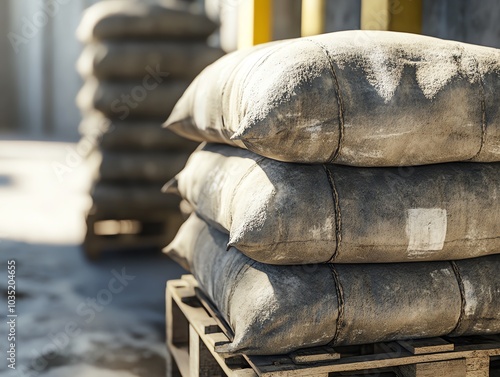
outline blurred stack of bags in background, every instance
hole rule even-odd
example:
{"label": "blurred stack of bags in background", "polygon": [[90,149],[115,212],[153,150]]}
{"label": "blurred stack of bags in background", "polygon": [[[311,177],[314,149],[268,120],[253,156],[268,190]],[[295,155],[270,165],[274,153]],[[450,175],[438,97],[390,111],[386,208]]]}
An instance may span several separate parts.
{"label": "blurred stack of bags in background", "polygon": [[90,7],[86,12],[77,32],[79,40],[86,45],[76,68],[86,81],[76,100],[84,116],[80,126],[81,139],[94,144],[88,159],[93,180],[91,189],[92,205],[87,217],[87,234],[84,245],[89,255],[96,256],[103,249],[146,248],[159,248],[174,236],[182,220],[178,199],[160,194],[162,183],[174,176],[184,165],[189,154],[197,144],[183,139],[160,127],[190,82],[203,68],[223,55],[221,50],[207,45],[207,37],[216,29],[216,25],[204,16],[183,10],[131,1],[105,1]]}

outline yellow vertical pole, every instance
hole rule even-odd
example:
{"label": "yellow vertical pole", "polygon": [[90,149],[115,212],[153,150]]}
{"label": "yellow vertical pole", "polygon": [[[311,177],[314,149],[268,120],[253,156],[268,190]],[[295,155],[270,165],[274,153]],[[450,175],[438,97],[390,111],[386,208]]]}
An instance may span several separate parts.
{"label": "yellow vertical pole", "polygon": [[243,48],[248,47],[262,43],[268,42],[272,40],[272,0],[242,0],[239,4],[239,13],[238,17],[239,21],[238,34],[238,48]]}
{"label": "yellow vertical pole", "polygon": [[366,30],[390,30],[390,0],[362,0],[361,7],[361,29]]}
{"label": "yellow vertical pole", "polygon": [[422,15],[422,0],[362,0],[361,13],[361,29],[370,30],[385,30],[405,32],[416,33],[421,33]]}
{"label": "yellow vertical pole", "polygon": [[391,17],[390,30],[420,34],[422,31],[422,0],[392,0],[391,9],[394,15]]}
{"label": "yellow vertical pole", "polygon": [[324,2],[327,0],[302,0],[301,33],[302,36],[310,36],[320,34],[325,32],[326,3]]}

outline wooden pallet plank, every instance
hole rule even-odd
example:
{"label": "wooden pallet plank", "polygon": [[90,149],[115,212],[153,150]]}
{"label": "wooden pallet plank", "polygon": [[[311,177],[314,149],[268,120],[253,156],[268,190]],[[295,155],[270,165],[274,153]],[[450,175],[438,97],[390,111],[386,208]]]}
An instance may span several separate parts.
{"label": "wooden pallet plank", "polygon": [[[257,377],[257,374],[246,363],[246,366],[235,365],[234,359],[226,363],[226,359],[234,357],[226,356],[218,354],[215,350],[216,345],[228,343],[229,339],[219,330],[219,332],[214,332],[207,330],[207,326],[210,328],[214,323],[204,308],[200,306],[194,307],[187,304],[192,299],[196,299],[194,288],[194,284],[191,278],[184,275],[182,280],[177,280],[167,283],[167,300],[170,300],[178,305],[186,319],[189,320],[191,331],[195,331],[211,356],[217,363],[225,374],[230,377]],[[194,336],[190,334],[190,343]],[[208,353],[203,353],[203,357],[207,357]],[[188,377],[191,375],[186,375],[182,373],[183,377]],[[195,372],[190,370],[190,374]],[[189,360],[188,364],[192,364]]]}
{"label": "wooden pallet plank", "polygon": [[182,375],[179,369],[179,367],[177,363],[171,353],[170,350],[167,350],[166,357],[166,376],[169,377],[182,377]]}
{"label": "wooden pallet plank", "polygon": [[174,360],[180,373],[182,377],[190,377],[190,371],[189,354],[187,346],[185,347],[178,347],[173,346],[168,347],[168,351]]}
{"label": "wooden pallet plank", "polygon": [[189,336],[189,323],[188,321],[175,301],[173,301],[171,306],[169,307],[169,311],[171,320],[168,325],[169,330],[169,340],[171,344],[176,346],[187,345],[190,339]]}
{"label": "wooden pallet plank", "polygon": [[399,344],[410,352],[415,355],[452,351],[454,350],[454,344],[449,342],[442,338],[428,338],[426,339],[410,340],[398,341]]}
{"label": "wooden pallet plank", "polygon": [[299,350],[291,353],[290,356],[292,360],[295,364],[309,364],[315,362],[322,362],[336,360],[340,359],[341,355],[332,348],[330,347],[322,347],[319,349],[309,349]]}
{"label": "wooden pallet plank", "polygon": [[460,376],[466,376],[466,364],[465,359],[459,359],[457,360],[444,361],[428,363],[423,363],[401,366],[399,370],[403,377],[437,377]]}
{"label": "wooden pallet plank", "polygon": [[213,357],[203,341],[201,340],[199,335],[191,324],[189,327],[189,355],[190,377],[212,377],[221,376],[223,372],[218,362]]}
{"label": "wooden pallet plank", "polygon": [[354,371],[389,368],[420,363],[445,361],[450,360],[464,359],[473,356],[472,352],[466,351],[464,352],[448,352],[441,354],[436,354],[408,356],[399,356],[398,353],[391,353],[383,355],[374,355],[351,357],[327,364],[323,363],[312,364],[307,366],[303,365],[296,365],[291,362],[287,363],[283,362],[277,365],[272,363],[273,357],[255,356],[245,356],[251,366],[258,371],[259,376],[276,377],[294,377],[303,376],[307,374],[315,374]]}
{"label": "wooden pallet plank", "polygon": [[471,357],[466,360],[466,372],[465,377],[489,377],[490,363],[490,358],[485,356],[481,356],[477,357]]}
{"label": "wooden pallet plank", "polygon": [[121,208],[115,208],[108,210],[103,207],[94,206],[88,212],[86,218],[86,224],[87,228],[84,243],[85,251],[92,257],[98,256],[101,251],[108,250],[122,250],[142,248],[162,248],[172,240],[183,221],[182,215],[176,210],[165,210],[160,209],[144,211],[137,211],[126,206]]}

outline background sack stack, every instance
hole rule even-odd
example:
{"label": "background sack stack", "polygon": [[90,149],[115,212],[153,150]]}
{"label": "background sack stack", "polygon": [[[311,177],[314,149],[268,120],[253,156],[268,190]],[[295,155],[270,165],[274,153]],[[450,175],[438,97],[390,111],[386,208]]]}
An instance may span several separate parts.
{"label": "background sack stack", "polygon": [[177,104],[167,122],[167,128],[194,140],[229,144],[205,144],[192,154],[184,170],[166,185],[165,191],[178,193],[195,211],[165,251],[193,273],[233,331],[234,340],[219,350],[252,354],[278,354],[309,346],[358,344],[413,338],[500,334],[500,246],[500,120],[495,94],[500,90],[500,50],[415,35],[384,32],[351,31],[267,44],[230,54],[203,70]]}
{"label": "background sack stack", "polygon": [[[84,140],[94,146],[88,157],[93,179],[91,193],[93,204],[87,219],[88,231],[84,247],[94,255],[101,249],[160,247],[173,238],[182,220],[178,201],[160,194],[161,185],[176,174],[183,166],[196,144],[177,136],[170,131],[161,129],[161,124],[169,115],[174,105],[192,80],[203,68],[223,55],[221,50],[207,45],[206,39],[217,27],[204,16],[155,5],[151,6],[132,1],[105,1],[90,7],[86,12],[77,33],[79,39],[86,45],[76,67],[86,82],[76,100],[84,115],[79,129]],[[106,233],[118,235],[105,238]]]}

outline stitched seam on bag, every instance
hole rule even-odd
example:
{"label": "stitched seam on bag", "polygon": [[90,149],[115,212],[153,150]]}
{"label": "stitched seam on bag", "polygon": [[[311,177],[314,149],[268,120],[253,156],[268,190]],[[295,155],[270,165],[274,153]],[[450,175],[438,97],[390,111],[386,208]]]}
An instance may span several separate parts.
{"label": "stitched seam on bag", "polygon": [[[278,208],[276,209],[277,215],[277,222],[278,228],[277,232],[278,234],[278,240],[281,240],[283,237],[283,220],[282,211]],[[273,245],[269,251],[269,253],[273,254],[274,255],[278,247],[283,241],[278,241],[273,243]]]}
{"label": "stitched seam on bag", "polygon": [[[472,157],[468,160],[473,160],[477,158],[481,153],[485,143],[486,137],[487,128],[486,115],[486,98],[483,79],[479,69],[479,63],[475,57],[471,54],[471,59],[475,62],[476,70],[478,78],[480,88],[481,98],[480,105],[481,103],[481,140],[479,149],[477,153]],[[460,45],[461,53],[461,59],[462,59],[465,51],[464,47]]]}
{"label": "stitched seam on bag", "polygon": [[319,47],[326,57],[330,66],[330,70],[334,81],[336,95],[338,107],[338,113],[339,133],[337,147],[332,153],[327,161],[328,163],[332,163],[337,160],[341,153],[344,140],[345,125],[344,118],[344,105],[342,97],[340,91],[340,86],[338,81],[338,77],[334,68],[333,60],[330,55],[328,51],[324,45],[316,41],[309,39],[305,39]]}
{"label": "stitched seam on bag", "polygon": [[463,283],[463,279],[460,272],[459,268],[455,261],[450,261],[451,266],[456,277],[460,292],[461,298],[461,306],[459,320],[458,318],[457,324],[450,334],[452,334],[460,328],[464,318],[465,314],[466,299],[465,296],[465,288]]}
{"label": "stitched seam on bag", "polygon": [[[258,262],[247,257],[250,262],[241,266],[239,270],[236,274],[236,278],[234,282],[231,284],[231,288],[229,292],[227,303],[229,308],[232,298],[235,292],[235,288],[242,278],[244,272],[245,272],[254,265],[254,264]],[[230,312],[227,313],[226,312],[229,324],[231,320],[230,316]],[[233,331],[234,333],[234,329],[232,329]]]}
{"label": "stitched seam on bag", "polygon": [[232,228],[233,220],[233,205],[237,192],[244,181],[260,163],[266,159],[265,157],[260,157],[253,161],[255,162],[244,174],[236,185],[232,193],[229,205],[229,209],[230,227],[231,228]]}
{"label": "stitched seam on bag", "polygon": [[342,238],[342,222],[341,211],[339,201],[339,197],[337,189],[335,185],[333,174],[327,165],[323,163],[323,167],[327,176],[327,179],[331,189],[332,193],[334,207],[335,219],[335,233],[336,231],[335,249],[331,257],[324,263],[331,263],[338,255],[340,249]]}
{"label": "stitched seam on bag", "polygon": [[334,335],[332,339],[329,343],[330,345],[334,345],[338,340],[340,333],[342,327],[343,327],[345,308],[345,303],[343,287],[342,287],[338,273],[333,264],[328,264],[334,282],[337,296],[338,314],[337,319],[337,323]]}

